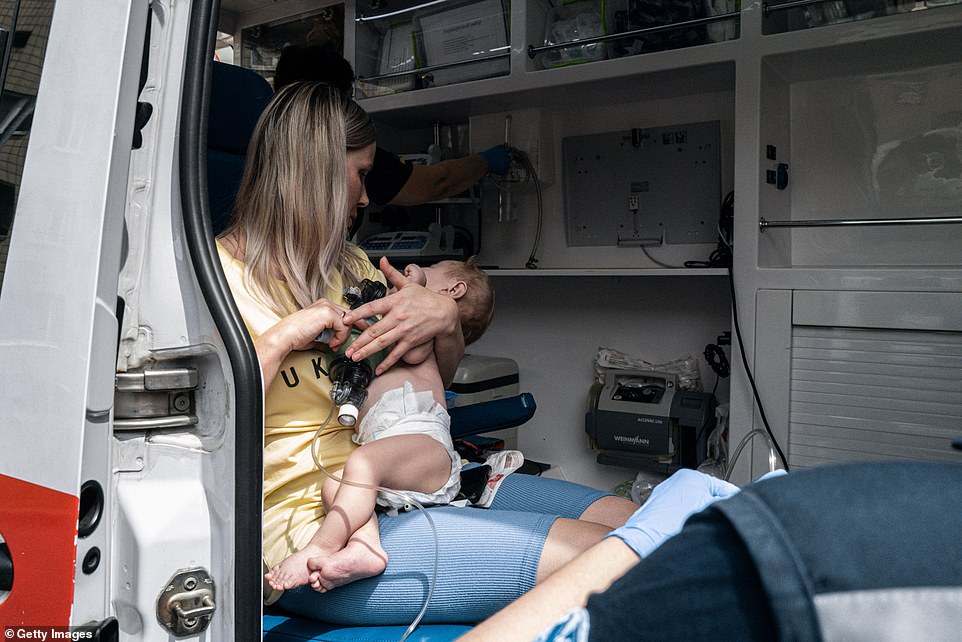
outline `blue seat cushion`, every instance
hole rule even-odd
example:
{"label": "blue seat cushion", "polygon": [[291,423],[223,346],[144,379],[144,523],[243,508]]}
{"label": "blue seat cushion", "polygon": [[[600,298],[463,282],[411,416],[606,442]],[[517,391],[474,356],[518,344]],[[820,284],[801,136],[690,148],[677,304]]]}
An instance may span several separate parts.
{"label": "blue seat cushion", "polygon": [[[288,615],[278,609],[266,607],[263,619],[264,642],[398,642],[406,630],[407,626],[391,626],[349,627],[332,625]],[[420,626],[406,639],[411,642],[451,642],[471,629],[471,625],[457,624],[431,624]]]}
{"label": "blue seat cushion", "polygon": [[456,406],[448,410],[451,420],[451,435],[455,439],[518,426],[528,421],[534,414],[536,410],[536,404],[532,394],[526,392],[516,396],[489,401],[461,407]]}
{"label": "blue seat cushion", "polygon": [[253,71],[224,63],[214,62],[212,70],[210,102],[207,137],[207,177],[210,214],[214,233],[218,234],[226,228],[230,221],[231,213],[245,167],[247,148],[258,119],[272,97],[273,92],[269,83]]}

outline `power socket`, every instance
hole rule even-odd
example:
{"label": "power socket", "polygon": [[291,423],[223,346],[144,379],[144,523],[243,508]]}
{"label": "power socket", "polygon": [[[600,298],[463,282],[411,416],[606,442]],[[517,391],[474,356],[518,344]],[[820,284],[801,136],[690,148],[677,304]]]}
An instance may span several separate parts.
{"label": "power socket", "polygon": [[638,195],[634,194],[630,194],[628,201],[628,207],[630,211],[637,211],[640,207],[640,200]]}

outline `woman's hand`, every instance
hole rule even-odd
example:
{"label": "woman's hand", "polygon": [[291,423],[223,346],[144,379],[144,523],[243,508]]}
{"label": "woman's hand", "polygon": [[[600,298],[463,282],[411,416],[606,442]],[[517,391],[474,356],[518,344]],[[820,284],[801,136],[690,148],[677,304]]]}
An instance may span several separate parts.
{"label": "woman's hand", "polygon": [[624,525],[611,532],[608,537],[618,537],[641,558],[646,557],[666,540],[681,531],[688,517],[706,508],[713,503],[737,494],[740,488],[727,482],[694,470],[680,469],[667,479],[657,485],[644,505],[633,514]]}
{"label": "woman's hand", "polygon": [[324,299],[320,299],[311,305],[285,317],[255,340],[255,350],[261,365],[264,388],[267,388],[276,376],[281,364],[290,352],[318,347],[317,338],[324,330],[331,329],[334,335],[326,345],[335,350],[346,341],[350,334],[351,326],[342,320],[347,310]]}
{"label": "woman's hand", "polygon": [[[348,312],[342,322],[365,330],[347,348],[346,355],[356,362],[392,345],[393,349],[376,369],[376,374],[381,374],[400,360],[403,354],[435,338],[435,353],[445,383],[449,383],[463,354],[464,345],[457,305],[454,299],[431,291],[409,279],[382,257],[380,268],[397,291],[383,298],[372,301]],[[365,318],[380,315],[380,321],[368,323]]]}

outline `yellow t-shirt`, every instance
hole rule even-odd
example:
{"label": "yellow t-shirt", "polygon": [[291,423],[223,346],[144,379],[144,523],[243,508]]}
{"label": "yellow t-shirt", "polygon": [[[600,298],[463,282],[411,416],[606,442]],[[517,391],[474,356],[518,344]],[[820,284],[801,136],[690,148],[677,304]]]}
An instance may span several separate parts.
{"label": "yellow t-shirt", "polygon": [[[311,445],[318,429],[325,420],[330,420],[317,439],[320,463],[331,472],[340,469],[356,445],[352,442],[353,428],[339,425],[331,413],[330,382],[327,376],[330,353],[314,350],[291,352],[282,363],[278,374],[265,393],[263,553],[267,565],[272,566],[306,545],[325,515],[321,492],[324,476],[316,467],[311,454]],[[218,242],[217,247],[222,265],[236,304],[253,339],[257,338],[280,320],[279,316],[255,297],[244,284],[244,264],[236,259]],[[385,282],[383,274],[372,265],[358,248],[351,247],[371,269],[361,277]],[[342,296],[342,285],[336,280],[334,289],[325,296],[330,301],[347,307]],[[282,285],[282,291],[290,296],[286,285]]]}

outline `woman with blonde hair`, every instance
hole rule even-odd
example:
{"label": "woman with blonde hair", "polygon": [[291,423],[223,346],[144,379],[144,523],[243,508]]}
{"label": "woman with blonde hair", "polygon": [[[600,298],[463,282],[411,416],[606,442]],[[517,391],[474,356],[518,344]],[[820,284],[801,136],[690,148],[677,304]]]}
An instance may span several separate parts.
{"label": "woman with blonde hair", "polygon": [[[331,471],[341,468],[354,447],[353,429],[331,422],[330,382],[326,374],[331,351],[314,340],[327,328],[334,333],[329,347],[336,350],[347,340],[352,324],[365,331],[346,350],[356,361],[382,350],[388,353],[375,372],[383,373],[411,349],[433,347],[443,379],[450,384],[464,349],[456,301],[413,282],[382,260],[380,273],[360,250],[344,238],[359,209],[368,204],[363,178],[373,162],[375,131],[369,116],[353,101],[324,83],[295,83],[278,92],[255,127],[231,225],[218,240],[218,250],[227,280],[254,344],[261,366],[265,392],[263,554],[268,569],[307,544],[325,514],[321,491],[324,479],[311,454],[314,441],[320,464]],[[473,622],[496,612],[623,522],[637,507],[631,502],[577,484],[515,474],[504,481],[490,510],[444,506],[428,508],[440,534],[440,570],[425,622]],[[300,615],[338,624],[407,624],[416,617],[426,597],[434,563],[430,545],[433,537],[426,520],[415,512],[378,518],[381,544],[388,557],[386,571],[375,576],[360,566],[340,587],[322,594],[306,586],[283,593],[277,605]],[[365,278],[384,282],[386,276],[398,291],[350,312],[342,296],[342,289]],[[364,536],[350,540],[347,548],[371,546]],[[377,315],[375,324],[362,320]]]}

